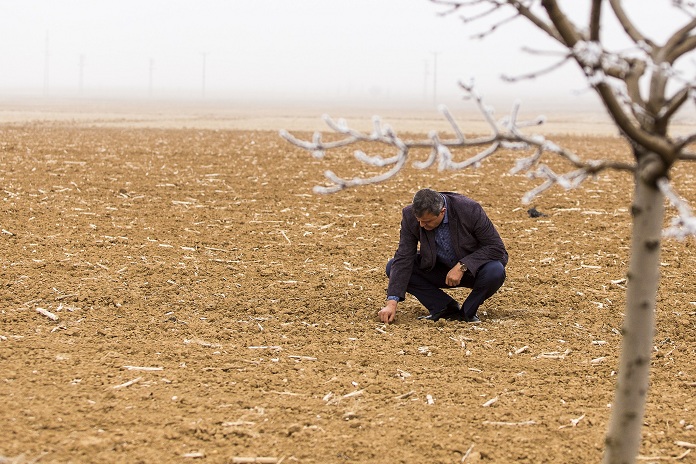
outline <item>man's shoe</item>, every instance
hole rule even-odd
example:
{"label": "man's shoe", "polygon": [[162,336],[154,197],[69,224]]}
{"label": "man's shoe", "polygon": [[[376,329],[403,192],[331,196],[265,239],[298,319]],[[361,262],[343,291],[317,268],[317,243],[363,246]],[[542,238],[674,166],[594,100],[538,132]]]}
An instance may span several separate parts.
{"label": "man's shoe", "polygon": [[477,315],[475,315],[469,318],[465,318],[465,321],[471,323],[476,323],[481,322]]}
{"label": "man's shoe", "polygon": [[464,313],[460,310],[458,308],[458,310],[448,313],[446,317],[445,318],[446,320],[455,321],[464,321],[465,319]]}
{"label": "man's shoe", "polygon": [[454,314],[454,311],[446,309],[445,310],[428,314],[430,315],[422,316],[418,317],[419,320],[424,320],[431,321],[435,322],[441,319],[450,320]]}
{"label": "man's shoe", "polygon": [[458,304],[453,301],[446,307],[441,311],[432,313],[426,316],[422,316],[417,319],[426,320],[435,322],[441,319],[450,320],[456,320],[460,321],[464,319],[463,314]]}

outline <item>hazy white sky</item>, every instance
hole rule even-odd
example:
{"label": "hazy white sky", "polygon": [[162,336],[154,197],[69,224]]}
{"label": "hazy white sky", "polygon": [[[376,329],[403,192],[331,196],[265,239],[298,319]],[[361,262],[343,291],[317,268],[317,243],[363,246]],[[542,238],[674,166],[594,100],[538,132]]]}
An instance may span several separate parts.
{"label": "hazy white sky", "polygon": [[[97,96],[109,90],[140,97],[171,97],[192,98],[239,97],[296,101],[311,94],[313,98],[344,100],[371,98],[398,101],[407,98],[424,102],[446,102],[458,98],[457,81],[475,77],[483,93],[499,97],[532,96],[541,89],[556,97],[576,98],[572,91],[582,91],[585,85],[572,65],[552,76],[521,84],[500,84],[499,74],[522,74],[545,66],[549,59],[519,53],[521,45],[532,43],[545,50],[554,49],[540,32],[513,24],[483,41],[472,41],[469,36],[482,28],[465,24],[455,15],[441,17],[442,8],[425,0],[0,0],[0,95],[39,95]],[[675,16],[644,14],[649,26],[659,31],[668,17],[667,29],[674,30]],[[649,3],[669,9],[667,0],[627,0],[641,10]],[[587,0],[565,0],[569,8],[589,9]]]}

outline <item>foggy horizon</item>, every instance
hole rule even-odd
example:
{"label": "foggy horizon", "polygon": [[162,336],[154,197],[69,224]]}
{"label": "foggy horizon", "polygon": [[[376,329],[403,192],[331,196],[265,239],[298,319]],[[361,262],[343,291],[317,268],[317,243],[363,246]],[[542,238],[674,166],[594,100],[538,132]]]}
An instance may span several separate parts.
{"label": "foggy horizon", "polygon": [[[545,68],[563,53],[540,32],[513,23],[481,41],[470,37],[487,27],[463,23],[457,15],[441,15],[444,9],[426,0],[299,0],[291,3],[278,0],[202,0],[198,3],[184,0],[111,1],[95,2],[87,0],[27,0],[0,4],[0,35],[9,46],[0,47],[0,102],[133,100],[141,102],[174,101],[210,104],[233,103],[284,106],[307,106],[414,107],[435,111],[439,105],[476,108],[472,102],[464,102],[458,83],[473,80],[487,103],[504,113],[516,101],[529,110],[602,111],[599,100],[573,62],[551,73],[513,83],[502,82],[501,75],[520,76]],[[659,32],[674,29],[674,15],[650,15],[649,8],[639,8],[644,23]],[[587,12],[575,1],[560,2],[580,21]],[[538,46],[542,55],[520,52],[523,45]]]}

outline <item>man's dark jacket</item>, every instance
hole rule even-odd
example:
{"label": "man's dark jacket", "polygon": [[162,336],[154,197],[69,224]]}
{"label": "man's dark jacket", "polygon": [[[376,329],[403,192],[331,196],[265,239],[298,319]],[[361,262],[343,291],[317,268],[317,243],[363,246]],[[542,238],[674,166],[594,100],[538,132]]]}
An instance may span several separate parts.
{"label": "man's dark jacket", "polygon": [[[480,267],[490,261],[498,261],[505,265],[508,261],[508,255],[500,236],[480,204],[466,196],[449,192],[441,192],[446,198],[448,221],[454,249],[459,262],[465,264],[468,270],[475,276]],[[411,204],[403,209],[399,244],[392,263],[387,294],[404,299],[414,264],[427,271],[434,269],[437,257],[435,230],[429,231],[421,227],[413,212],[413,208]],[[420,254],[417,248],[420,241]]]}

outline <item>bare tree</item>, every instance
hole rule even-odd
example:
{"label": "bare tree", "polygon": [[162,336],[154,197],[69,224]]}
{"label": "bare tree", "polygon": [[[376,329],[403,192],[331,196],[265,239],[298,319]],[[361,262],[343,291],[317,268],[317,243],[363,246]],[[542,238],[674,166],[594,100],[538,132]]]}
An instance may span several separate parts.
{"label": "bare tree", "polygon": [[[622,163],[605,160],[587,160],[539,136],[525,136],[521,129],[542,121],[519,122],[517,105],[504,120],[496,121],[472,85],[462,84],[464,91],[476,101],[491,130],[490,136],[468,139],[446,108],[440,108],[456,137],[445,141],[432,131],[426,140],[404,140],[376,117],[372,133],[356,132],[344,122],[325,118],[329,128],[342,136],[337,140],[325,143],[318,132],[311,141],[300,140],[283,131],[281,136],[321,158],[326,150],[366,141],[384,144],[396,148],[395,156],[385,158],[356,151],[356,157],[367,164],[386,167],[385,173],[373,177],[345,179],[330,171],[324,173],[332,185],[314,188],[319,193],[335,192],[342,189],[387,180],[403,168],[413,148],[430,148],[430,157],[413,165],[423,169],[438,163],[440,169],[459,169],[476,165],[502,149],[530,150],[532,154],[518,161],[513,172],[524,171],[543,182],[525,196],[526,202],[555,184],[569,189],[578,186],[587,178],[609,168],[633,172],[635,189],[632,207],[633,226],[623,335],[615,397],[606,438],[604,463],[626,463],[635,461],[639,450],[648,386],[659,274],[662,234],[681,238],[696,234],[696,218],[689,207],[672,188],[668,174],[677,161],[696,161],[696,154],[688,149],[696,139],[696,133],[685,136],[670,136],[670,127],[677,112],[694,99],[696,80],[681,73],[676,66],[696,49],[696,8],[691,1],[673,0],[662,7],[675,9],[685,17],[662,45],[641,32],[619,0],[587,0],[588,22],[583,25],[574,22],[555,0],[430,0],[448,8],[447,13],[459,13],[466,22],[491,18],[480,38],[484,37],[513,20],[521,20],[542,31],[565,51],[559,61],[546,69],[509,80],[534,76],[552,71],[565,62],[574,62],[585,76],[589,87],[597,94],[620,133],[629,142],[635,162]],[[632,45],[629,50],[610,50],[602,36],[609,18],[616,22]],[[564,174],[555,173],[541,161],[545,154],[561,155],[573,168]],[[451,148],[482,147],[476,155],[462,161],[454,161]],[[662,231],[665,197],[678,211],[668,230]]]}

